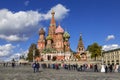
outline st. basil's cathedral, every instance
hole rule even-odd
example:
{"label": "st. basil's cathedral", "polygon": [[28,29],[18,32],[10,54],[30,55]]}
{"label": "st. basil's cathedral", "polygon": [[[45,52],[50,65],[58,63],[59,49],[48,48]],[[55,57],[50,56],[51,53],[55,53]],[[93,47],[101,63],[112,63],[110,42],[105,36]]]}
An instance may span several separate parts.
{"label": "st. basil's cathedral", "polygon": [[[52,17],[50,22],[50,26],[49,27],[47,36],[45,36],[46,33],[42,27],[39,31],[39,38],[38,40],[37,47],[40,53],[40,61],[42,60],[46,61],[51,60],[63,61],[64,60],[70,60],[71,58],[75,58],[75,56],[73,56],[73,53],[71,51],[69,39],[70,39],[70,34],[62,28],[60,24],[56,27],[56,22],[54,17],[55,13],[53,10],[51,13]],[[82,60],[86,60],[86,58],[87,60],[85,51],[84,46],[82,40],[82,35],[80,35],[80,37],[77,49],[77,55],[79,55],[81,59]]]}

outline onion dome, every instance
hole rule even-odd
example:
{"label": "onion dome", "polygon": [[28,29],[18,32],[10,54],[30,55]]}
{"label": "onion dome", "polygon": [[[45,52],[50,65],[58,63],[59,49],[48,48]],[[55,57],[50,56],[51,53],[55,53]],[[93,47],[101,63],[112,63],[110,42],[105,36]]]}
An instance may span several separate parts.
{"label": "onion dome", "polygon": [[39,36],[41,34],[45,34],[45,32],[43,28],[41,28],[39,32]]}
{"label": "onion dome", "polygon": [[66,31],[63,35],[64,38],[70,38],[70,34],[67,32]]}
{"label": "onion dome", "polygon": [[67,32],[66,31],[63,35],[63,37],[66,39],[64,40],[68,40],[70,38],[70,34]]}
{"label": "onion dome", "polygon": [[55,33],[64,33],[64,29],[59,25],[56,30]]}
{"label": "onion dome", "polygon": [[50,26],[56,26],[56,25],[54,17],[55,13],[53,9],[51,13],[52,16],[50,24]]}
{"label": "onion dome", "polygon": [[46,37],[46,40],[51,40],[52,38],[50,35]]}

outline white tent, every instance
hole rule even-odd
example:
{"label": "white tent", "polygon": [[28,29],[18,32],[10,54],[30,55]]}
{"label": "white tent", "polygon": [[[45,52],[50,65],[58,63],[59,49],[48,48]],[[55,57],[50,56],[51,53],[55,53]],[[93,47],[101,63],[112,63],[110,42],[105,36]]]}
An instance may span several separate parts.
{"label": "white tent", "polygon": [[28,61],[23,59],[21,59],[17,62],[20,63],[28,63]]}

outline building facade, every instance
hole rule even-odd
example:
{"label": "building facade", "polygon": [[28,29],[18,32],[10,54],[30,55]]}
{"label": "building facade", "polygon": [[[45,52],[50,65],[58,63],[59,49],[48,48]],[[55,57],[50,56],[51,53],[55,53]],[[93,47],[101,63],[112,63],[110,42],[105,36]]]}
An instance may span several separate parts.
{"label": "building facade", "polygon": [[117,65],[115,64],[119,65],[120,63],[120,48],[117,49],[106,51],[103,52],[103,58],[104,64],[109,65],[110,64]]}

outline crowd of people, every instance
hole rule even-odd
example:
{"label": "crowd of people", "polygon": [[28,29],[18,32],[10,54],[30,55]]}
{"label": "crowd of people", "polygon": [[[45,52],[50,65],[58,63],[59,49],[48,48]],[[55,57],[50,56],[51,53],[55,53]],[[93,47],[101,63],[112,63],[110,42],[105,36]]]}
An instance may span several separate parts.
{"label": "crowd of people", "polygon": [[[86,64],[76,64],[78,63],[74,64],[72,64],[68,63],[70,64],[66,63],[68,64],[62,63],[40,63],[37,61],[36,61],[31,64],[28,65],[32,65],[33,71],[34,73],[39,72],[40,67],[41,68],[44,69],[48,68],[49,69],[54,69],[58,70],[61,69],[70,70],[74,70],[82,72],[101,72],[101,65],[99,64],[88,64],[90,65]],[[120,72],[120,65],[115,65],[109,64],[111,65],[104,65],[105,73],[112,72]],[[17,66],[18,64],[17,64],[14,62],[10,63],[3,63],[3,66],[6,67],[11,65],[13,68]],[[28,64],[23,64],[19,63],[19,64],[19,66],[24,65],[24,66]]]}
{"label": "crowd of people", "polygon": [[112,65],[106,65],[105,68],[105,73],[112,72],[120,72],[120,65],[114,65],[110,64]]}
{"label": "crowd of people", "polygon": [[[90,72],[88,71],[93,72],[100,72],[101,68],[101,66],[97,64],[89,64],[91,65],[86,64],[78,65],[77,63],[75,64],[65,64],[55,63],[51,64],[41,63],[43,64],[39,64],[38,68],[37,66],[35,67],[33,67],[34,72],[37,72],[37,69],[38,71],[41,65],[41,68],[46,69],[46,68],[50,69],[54,69],[58,70],[61,69],[70,70],[74,70],[84,72]],[[116,65],[106,65],[105,67],[104,65],[105,73],[112,72],[120,72],[120,66]],[[33,63],[33,64],[37,64],[39,62],[35,63],[37,62]]]}

